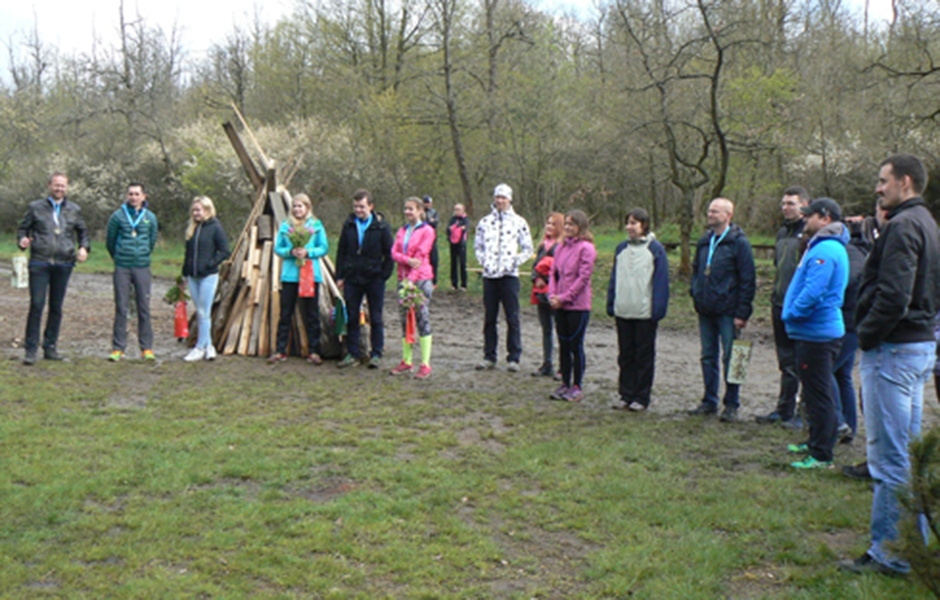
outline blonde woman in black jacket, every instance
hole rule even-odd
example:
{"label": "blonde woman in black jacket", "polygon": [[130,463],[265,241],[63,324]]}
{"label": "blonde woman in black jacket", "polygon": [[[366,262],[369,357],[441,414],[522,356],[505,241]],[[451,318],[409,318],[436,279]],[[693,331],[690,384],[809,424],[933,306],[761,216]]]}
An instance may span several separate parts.
{"label": "blonde woman in black jacket", "polygon": [[216,215],[215,207],[211,199],[205,196],[199,196],[194,199],[190,211],[190,221],[186,234],[186,250],[182,273],[187,279],[189,290],[197,311],[198,335],[196,346],[183,359],[188,362],[195,362],[201,360],[214,360],[217,354],[211,339],[211,310],[218,282],[219,266],[230,254],[226,235]]}

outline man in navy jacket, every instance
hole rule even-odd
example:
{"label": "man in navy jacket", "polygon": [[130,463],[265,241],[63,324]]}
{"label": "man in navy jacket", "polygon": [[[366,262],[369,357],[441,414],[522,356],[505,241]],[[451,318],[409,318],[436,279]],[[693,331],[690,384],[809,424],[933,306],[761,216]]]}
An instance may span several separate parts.
{"label": "man in navy jacket", "polygon": [[721,421],[736,422],[739,405],[739,385],[726,382],[733,341],[739,331],[745,327],[752,312],[756,286],[756,275],[751,246],[742,229],[732,223],[734,204],[726,198],[717,198],[710,203],[707,214],[708,231],[697,243],[690,291],[698,314],[702,350],[701,357],[705,394],[699,406],[689,412],[693,415],[708,415],[717,413],[720,372],[718,362],[720,343],[725,374],[726,386]]}

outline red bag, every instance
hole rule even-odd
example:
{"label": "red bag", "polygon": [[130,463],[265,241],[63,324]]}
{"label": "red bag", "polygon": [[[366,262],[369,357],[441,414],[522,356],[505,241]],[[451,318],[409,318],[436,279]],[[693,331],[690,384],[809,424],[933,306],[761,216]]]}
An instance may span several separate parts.
{"label": "red bag", "polygon": [[187,304],[185,300],[180,300],[175,305],[174,334],[176,338],[181,340],[189,337],[189,328],[188,324],[189,320],[187,314]]}
{"label": "red bag", "polygon": [[414,344],[416,341],[416,316],[414,307],[410,307],[406,315],[406,327],[405,342],[409,344]]}
{"label": "red bag", "polygon": [[312,260],[308,259],[304,263],[300,269],[299,286],[299,297],[306,298],[313,298],[316,294],[315,280]]}
{"label": "red bag", "polygon": [[464,233],[464,229],[459,223],[455,223],[450,226],[449,235],[449,240],[451,244],[456,245],[462,242]]}

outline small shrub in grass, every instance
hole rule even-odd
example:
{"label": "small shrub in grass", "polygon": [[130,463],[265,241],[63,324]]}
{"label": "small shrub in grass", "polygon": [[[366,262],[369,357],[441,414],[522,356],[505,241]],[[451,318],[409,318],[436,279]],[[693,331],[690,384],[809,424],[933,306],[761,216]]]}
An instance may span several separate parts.
{"label": "small shrub in grass", "polygon": [[911,515],[921,514],[925,515],[930,535],[926,545],[913,517],[905,522],[902,529],[901,553],[911,564],[912,572],[936,597],[940,599],[940,426],[934,426],[921,439],[911,444],[911,456],[912,472],[910,493],[902,497],[902,502]]}

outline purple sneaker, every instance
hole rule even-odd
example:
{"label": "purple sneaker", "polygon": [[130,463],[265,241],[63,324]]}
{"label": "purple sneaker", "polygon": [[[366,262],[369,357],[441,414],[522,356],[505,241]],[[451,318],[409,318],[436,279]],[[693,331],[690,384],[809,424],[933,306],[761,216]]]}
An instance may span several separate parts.
{"label": "purple sneaker", "polygon": [[563,396],[562,399],[569,402],[579,402],[582,400],[583,396],[580,386],[574,385],[567,390]]}
{"label": "purple sneaker", "polygon": [[569,388],[562,383],[555,391],[550,394],[550,398],[554,400],[563,400],[565,396],[569,389]]}

